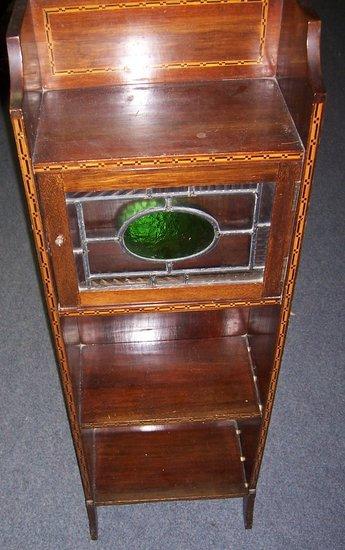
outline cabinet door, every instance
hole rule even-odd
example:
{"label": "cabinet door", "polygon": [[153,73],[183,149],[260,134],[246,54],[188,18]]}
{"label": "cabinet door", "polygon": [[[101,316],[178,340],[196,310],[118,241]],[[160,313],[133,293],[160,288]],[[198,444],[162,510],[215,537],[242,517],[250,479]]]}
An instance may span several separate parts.
{"label": "cabinet door", "polygon": [[61,306],[82,306],[142,302],[198,301],[242,299],[247,300],[279,296],[290,243],[293,221],[293,203],[298,185],[288,164],[246,179],[225,173],[221,182],[212,182],[212,174],[202,176],[200,185],[195,183],[195,175],[189,179],[187,174],[179,185],[164,185],[155,174],[150,187],[138,175],[137,186],[132,180],[127,187],[110,178],[106,185],[89,183],[82,180],[72,186],[61,174],[40,177],[39,186],[59,297]]}

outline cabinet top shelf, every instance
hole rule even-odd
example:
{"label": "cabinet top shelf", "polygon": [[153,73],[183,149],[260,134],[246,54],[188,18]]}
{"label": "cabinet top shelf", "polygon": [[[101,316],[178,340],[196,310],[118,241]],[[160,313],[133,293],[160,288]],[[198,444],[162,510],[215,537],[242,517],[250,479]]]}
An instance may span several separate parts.
{"label": "cabinet top shelf", "polygon": [[274,79],[247,80],[216,82],[154,85],[143,85],[47,91],[43,96],[34,151],[34,163],[38,168],[51,164],[84,162],[84,161],[157,157],[205,155],[215,155],[225,153],[297,153],[296,158],[303,151],[303,147],[278,85]]}
{"label": "cabinet top shelf", "polygon": [[116,2],[96,5],[89,0],[17,0],[7,37],[11,83],[10,109],[13,117],[22,117],[29,144],[29,152],[38,170],[63,163],[79,163],[125,159],[147,159],[240,154],[271,154],[271,158],[290,158],[291,153],[300,158],[307,143],[310,117],[315,103],[324,101],[320,62],[320,21],[296,0],[230,0],[184,1]]}

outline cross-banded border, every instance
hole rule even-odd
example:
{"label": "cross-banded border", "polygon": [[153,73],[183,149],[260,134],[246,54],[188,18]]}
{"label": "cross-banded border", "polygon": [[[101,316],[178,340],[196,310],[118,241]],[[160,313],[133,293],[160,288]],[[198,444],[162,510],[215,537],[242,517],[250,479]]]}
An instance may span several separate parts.
{"label": "cross-banded border", "polygon": [[127,9],[150,9],[186,6],[222,5],[231,4],[255,3],[260,2],[262,5],[260,25],[259,49],[257,58],[250,59],[198,61],[173,62],[154,65],[149,68],[160,70],[168,70],[192,68],[211,68],[246,65],[257,65],[262,62],[267,28],[268,6],[269,0],[145,0],[142,1],[122,2],[115,4],[102,4],[44,8],[43,10],[44,24],[47,43],[49,63],[52,76],[71,76],[85,74],[103,74],[116,72],[123,69],[120,67],[87,67],[79,69],[73,68],[65,70],[58,70],[56,66],[54,50],[54,43],[53,34],[50,16],[54,14],[63,14],[106,11],[117,11]]}

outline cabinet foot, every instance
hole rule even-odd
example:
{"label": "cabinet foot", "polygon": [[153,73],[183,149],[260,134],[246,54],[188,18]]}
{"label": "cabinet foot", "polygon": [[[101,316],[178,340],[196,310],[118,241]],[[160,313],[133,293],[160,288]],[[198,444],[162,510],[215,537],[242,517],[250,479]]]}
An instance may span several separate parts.
{"label": "cabinet foot", "polygon": [[97,540],[98,538],[98,528],[97,513],[96,506],[92,503],[94,502],[86,501],[86,506],[89,524],[90,536],[92,540]]}
{"label": "cabinet foot", "polygon": [[254,505],[255,501],[255,494],[250,494],[247,496],[243,497],[243,513],[244,523],[245,529],[251,529],[253,524]]}

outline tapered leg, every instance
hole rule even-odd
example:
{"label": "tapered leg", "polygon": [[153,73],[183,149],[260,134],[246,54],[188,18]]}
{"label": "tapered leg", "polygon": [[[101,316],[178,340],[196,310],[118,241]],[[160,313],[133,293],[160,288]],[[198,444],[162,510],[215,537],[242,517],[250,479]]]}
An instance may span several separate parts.
{"label": "tapered leg", "polygon": [[251,529],[253,524],[254,505],[255,501],[255,494],[250,494],[247,496],[243,497],[243,511],[244,523],[245,529]]}
{"label": "tapered leg", "polygon": [[86,501],[86,507],[88,516],[89,524],[90,536],[92,540],[97,540],[98,536],[98,529],[97,512],[96,507],[92,501]]}

